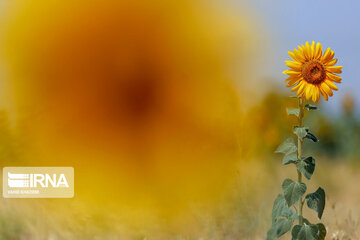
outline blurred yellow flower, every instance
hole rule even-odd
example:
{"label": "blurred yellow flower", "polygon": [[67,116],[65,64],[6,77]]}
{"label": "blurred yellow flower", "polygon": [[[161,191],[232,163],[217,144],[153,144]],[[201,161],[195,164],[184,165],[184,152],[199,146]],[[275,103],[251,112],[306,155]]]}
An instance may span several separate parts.
{"label": "blurred yellow flower", "polygon": [[334,58],[335,53],[329,47],[322,55],[322,45],[313,41],[311,45],[308,41],[305,45],[300,46],[292,52],[291,51],[287,52],[294,61],[285,61],[286,65],[291,69],[282,72],[290,76],[284,81],[287,82],[288,80],[287,87],[292,87],[291,91],[297,91],[297,96],[300,96],[304,99],[310,99],[314,102],[318,102],[320,97],[320,92],[326,101],[328,97],[333,95],[332,90],[338,90],[337,86],[333,83],[341,83],[341,77],[335,74],[340,74],[342,71],[342,66],[334,66],[337,62],[337,58]]}

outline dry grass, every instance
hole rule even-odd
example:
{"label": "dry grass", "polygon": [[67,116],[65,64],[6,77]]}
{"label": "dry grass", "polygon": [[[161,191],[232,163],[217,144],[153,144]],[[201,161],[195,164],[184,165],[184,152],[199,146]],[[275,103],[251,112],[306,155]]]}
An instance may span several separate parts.
{"label": "dry grass", "polygon": [[[90,209],[85,208],[78,202],[68,202],[60,200],[52,200],[20,199],[16,200],[2,199],[0,209],[0,235],[3,240],[30,239],[43,240],[74,239],[119,239],[123,240],[132,239],[168,239],[183,240],[187,239],[210,240],[226,240],[237,239],[250,240],[265,239],[266,232],[270,224],[270,216],[273,200],[280,191],[281,181],[286,177],[295,178],[296,174],[293,166],[282,167],[272,160],[265,164],[261,161],[253,161],[248,162],[240,167],[237,181],[230,187],[229,194],[221,198],[214,208],[205,204],[193,203],[186,212],[171,222],[154,215],[152,225],[124,224],[121,215],[113,212],[108,208]],[[327,194],[327,202],[322,222],[327,226],[328,234],[326,239],[333,240],[356,240],[360,238],[359,218],[360,214],[360,189],[358,185],[360,181],[360,169],[350,164],[342,162],[331,163],[323,161],[317,163],[317,169],[311,182],[307,182],[308,191],[315,191],[319,185],[323,186]],[[317,221],[315,212],[306,209],[304,214],[311,221]],[[290,235],[286,235],[281,239],[290,239]]]}

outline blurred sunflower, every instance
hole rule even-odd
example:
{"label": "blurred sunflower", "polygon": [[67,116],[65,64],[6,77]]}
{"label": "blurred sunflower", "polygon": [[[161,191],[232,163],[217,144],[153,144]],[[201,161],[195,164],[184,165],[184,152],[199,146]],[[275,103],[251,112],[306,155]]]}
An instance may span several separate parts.
{"label": "blurred sunflower", "polygon": [[335,53],[329,47],[322,55],[322,45],[313,41],[311,45],[308,41],[305,45],[300,46],[292,52],[291,51],[287,52],[294,61],[285,61],[286,65],[291,69],[282,72],[290,76],[284,81],[287,82],[288,80],[287,87],[292,87],[291,91],[297,91],[297,96],[300,96],[304,99],[310,99],[314,102],[318,102],[321,94],[325,100],[328,100],[328,96],[332,96],[333,94],[332,90],[338,90],[337,86],[333,83],[341,83],[341,77],[335,74],[340,74],[342,71],[342,66],[334,66],[338,60],[334,57]]}

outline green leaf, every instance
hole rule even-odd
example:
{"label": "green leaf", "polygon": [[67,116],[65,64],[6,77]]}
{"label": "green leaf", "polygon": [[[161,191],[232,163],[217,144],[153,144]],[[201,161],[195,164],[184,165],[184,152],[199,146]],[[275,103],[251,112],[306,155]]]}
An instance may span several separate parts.
{"label": "green leaf", "polygon": [[279,194],[275,200],[274,201],[272,212],[272,222],[274,223],[277,218],[282,217],[291,217],[293,214],[292,210],[286,205],[286,201],[283,195]]}
{"label": "green leaf", "polygon": [[275,200],[273,205],[272,214],[272,225],[268,231],[267,236],[267,240],[270,240],[278,238],[287,232],[291,229],[293,218],[294,220],[296,214],[294,214],[292,210],[286,205],[286,201],[283,195],[279,194]]}
{"label": "green leaf", "polygon": [[275,153],[291,154],[292,153],[297,151],[297,148],[294,142],[293,138],[288,138],[281,144],[279,146],[276,150]]}
{"label": "green leaf", "polygon": [[304,183],[294,182],[293,180],[289,179],[285,179],[282,185],[282,189],[284,197],[285,198],[288,205],[290,207],[301,198],[306,191],[306,186]]}
{"label": "green leaf", "polygon": [[306,104],[305,107],[307,110],[317,110],[318,109],[317,106],[310,104]]}
{"label": "green leaf", "polygon": [[311,209],[315,210],[318,214],[319,219],[321,219],[325,206],[325,192],[320,186],[316,191],[316,192],[308,194],[305,198],[307,203],[307,206]]}
{"label": "green leaf", "polygon": [[281,218],[274,223],[272,225],[268,231],[267,234],[267,240],[272,240],[276,239],[280,237],[290,230],[292,226],[292,221],[289,219],[285,218]]}
{"label": "green leaf", "polygon": [[294,116],[299,117],[300,109],[296,108],[286,108],[287,113],[290,117],[290,115],[296,115]]}
{"label": "green leaf", "polygon": [[318,229],[316,225],[295,225],[292,230],[292,239],[295,240],[317,240],[318,238]]}
{"label": "green leaf", "polygon": [[292,163],[296,163],[298,161],[297,152],[293,152],[295,153],[290,153],[285,155],[283,158],[282,164],[285,165]]}
{"label": "green leaf", "polygon": [[304,223],[308,225],[312,225],[311,224],[308,219],[307,219],[303,217],[304,218],[302,218]]}
{"label": "green leaf", "polygon": [[309,132],[308,131],[305,137],[313,141],[314,142],[318,142],[319,141],[316,136]]}
{"label": "green leaf", "polygon": [[300,138],[302,139],[306,136],[309,129],[308,127],[295,127],[294,129],[294,133]]}
{"label": "green leaf", "polygon": [[316,225],[318,229],[318,239],[316,240],[324,240],[327,232],[325,226],[321,223],[320,223],[316,224]]}
{"label": "green leaf", "polygon": [[290,218],[293,220],[298,220],[298,218],[299,218],[297,213],[294,213]]}
{"label": "green leaf", "polygon": [[315,169],[315,159],[313,157],[309,157],[307,158],[300,160],[302,161],[297,162],[296,167],[309,181]]}

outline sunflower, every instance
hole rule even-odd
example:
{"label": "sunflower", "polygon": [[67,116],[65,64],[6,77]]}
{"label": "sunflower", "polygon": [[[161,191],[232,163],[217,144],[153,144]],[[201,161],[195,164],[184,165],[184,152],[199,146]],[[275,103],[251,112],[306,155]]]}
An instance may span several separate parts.
{"label": "sunflower", "polygon": [[333,94],[332,90],[338,90],[337,86],[333,83],[341,83],[341,77],[335,74],[340,74],[342,71],[342,66],[334,66],[337,62],[337,58],[334,58],[335,53],[329,48],[322,54],[322,45],[313,41],[311,45],[308,42],[292,52],[291,51],[287,52],[294,61],[285,61],[286,65],[291,69],[282,72],[290,76],[284,81],[287,82],[287,87],[292,87],[291,91],[297,91],[297,96],[303,99],[307,99],[317,103],[320,98],[320,93],[327,102],[328,96],[332,96]]}

